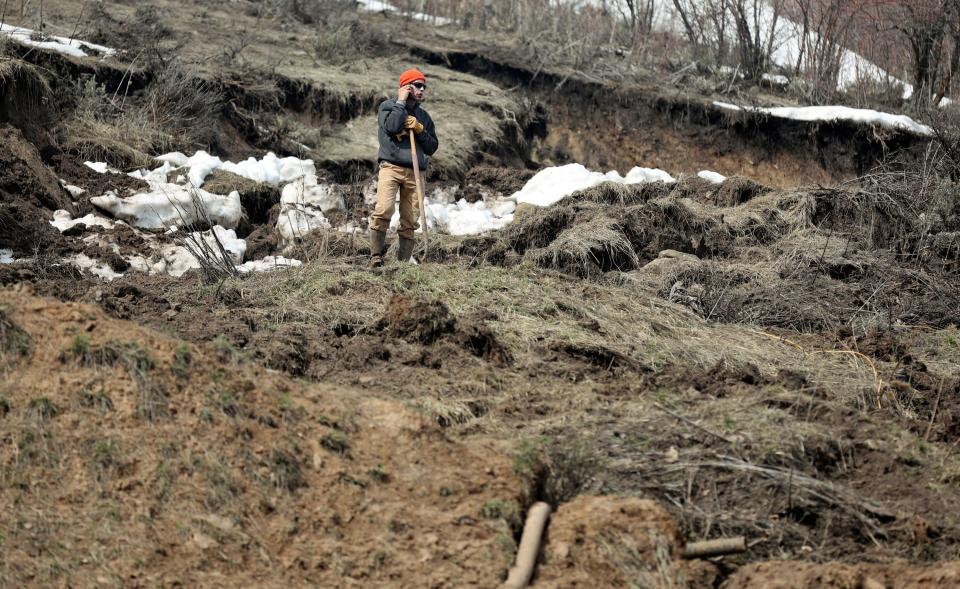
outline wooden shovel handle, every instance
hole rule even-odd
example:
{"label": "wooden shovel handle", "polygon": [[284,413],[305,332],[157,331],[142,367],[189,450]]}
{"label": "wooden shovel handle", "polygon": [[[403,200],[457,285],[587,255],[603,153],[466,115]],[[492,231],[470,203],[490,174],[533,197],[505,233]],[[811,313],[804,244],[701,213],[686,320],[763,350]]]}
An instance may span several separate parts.
{"label": "wooden shovel handle", "polygon": [[411,149],[413,167],[418,195],[422,232],[423,230],[424,250],[423,260],[425,261],[427,257],[428,245],[428,231],[426,219],[425,202],[425,196],[419,168],[418,158],[415,140],[415,135],[413,129],[408,129]]}

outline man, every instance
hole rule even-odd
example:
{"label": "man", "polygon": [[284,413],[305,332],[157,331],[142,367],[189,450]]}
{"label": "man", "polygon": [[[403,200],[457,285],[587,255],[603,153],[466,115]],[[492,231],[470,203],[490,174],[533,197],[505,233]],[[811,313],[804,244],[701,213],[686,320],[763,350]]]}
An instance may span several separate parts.
{"label": "man", "polygon": [[424,74],[415,68],[402,73],[399,80],[400,87],[396,99],[389,99],[381,103],[378,110],[379,170],[376,205],[370,221],[371,267],[383,266],[383,256],[387,250],[386,235],[395,206],[395,197],[399,189],[400,199],[399,209],[400,217],[398,260],[410,261],[414,246],[414,232],[419,211],[409,134],[409,129],[414,130],[419,168],[424,177],[430,156],[436,152],[439,146],[433,121],[430,116],[420,105],[426,90],[426,80]]}

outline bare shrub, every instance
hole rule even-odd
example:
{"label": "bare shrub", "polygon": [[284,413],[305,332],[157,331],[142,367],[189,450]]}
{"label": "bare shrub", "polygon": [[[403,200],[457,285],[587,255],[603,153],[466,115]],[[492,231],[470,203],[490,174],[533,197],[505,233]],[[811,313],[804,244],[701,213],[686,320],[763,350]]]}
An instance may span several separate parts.
{"label": "bare shrub", "polygon": [[[16,58],[10,58],[2,57],[7,54],[4,46],[0,45],[0,119],[11,118],[34,118],[38,116],[45,106],[52,102],[52,92],[49,82],[40,69]],[[5,37],[0,36],[0,42],[5,42]]]}
{"label": "bare shrub", "polygon": [[134,120],[145,119],[145,124],[170,136],[174,144],[189,145],[209,145],[215,140],[217,132],[216,125],[223,101],[223,97],[210,83],[203,79],[194,71],[173,63],[159,70],[146,92],[142,103],[133,112]]}
{"label": "bare shrub", "polygon": [[72,117],[60,126],[65,133],[65,147],[83,157],[97,161],[105,161],[120,168],[144,166],[151,164],[150,154],[194,147],[205,148],[216,139],[216,127],[223,98],[219,92],[193,72],[174,62],[158,70],[153,81],[141,97],[131,97],[118,91],[110,92],[89,76],[76,84],[74,92],[78,100]]}
{"label": "bare shrub", "polygon": [[350,12],[356,12],[356,2],[352,0],[254,0],[247,9],[249,15],[260,18],[273,19],[281,19],[292,18],[304,24],[313,24],[321,21],[330,15],[335,15]]}
{"label": "bare shrub", "polygon": [[383,32],[364,24],[354,12],[332,11],[321,18],[322,28],[319,30],[314,47],[317,58],[330,63],[340,64],[355,60],[357,55],[372,56],[387,55],[390,50],[389,41]]}

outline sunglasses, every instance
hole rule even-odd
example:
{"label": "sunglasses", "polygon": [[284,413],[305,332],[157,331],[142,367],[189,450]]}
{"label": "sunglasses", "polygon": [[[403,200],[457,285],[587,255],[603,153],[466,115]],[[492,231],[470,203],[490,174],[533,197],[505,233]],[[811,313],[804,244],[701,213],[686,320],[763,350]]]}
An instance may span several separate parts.
{"label": "sunglasses", "polygon": [[426,84],[419,82],[417,82],[412,84],[413,87],[419,90],[425,90],[426,88]]}

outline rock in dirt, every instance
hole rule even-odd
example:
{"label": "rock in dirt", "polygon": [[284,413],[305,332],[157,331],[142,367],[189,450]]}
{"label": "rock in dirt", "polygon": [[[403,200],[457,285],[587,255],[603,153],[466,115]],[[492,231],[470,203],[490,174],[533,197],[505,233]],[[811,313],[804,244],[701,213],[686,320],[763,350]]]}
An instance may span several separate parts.
{"label": "rock in dirt", "polygon": [[57,178],[42,161],[36,148],[24,138],[20,131],[11,127],[0,127],[0,248],[8,248],[20,253],[31,253],[36,248],[47,249],[52,245],[62,241],[58,231],[47,222],[53,218],[53,211],[61,208],[74,213],[69,193],[61,187]]}

